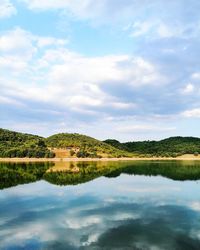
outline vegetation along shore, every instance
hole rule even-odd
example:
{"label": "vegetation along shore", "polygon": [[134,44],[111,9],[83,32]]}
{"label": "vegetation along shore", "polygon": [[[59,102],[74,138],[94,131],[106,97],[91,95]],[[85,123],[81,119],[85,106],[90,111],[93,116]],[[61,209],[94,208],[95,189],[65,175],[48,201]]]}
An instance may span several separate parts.
{"label": "vegetation along shore", "polygon": [[53,135],[47,138],[35,135],[27,134],[11,131],[4,129],[0,129],[0,161],[58,161],[108,161],[131,160],[164,160],[168,159],[171,160],[175,159],[180,160],[200,160],[199,151],[200,153],[200,138],[190,137],[173,137],[158,141],[148,141],[119,143],[119,141],[111,139],[101,141],[85,135],[64,133]]}

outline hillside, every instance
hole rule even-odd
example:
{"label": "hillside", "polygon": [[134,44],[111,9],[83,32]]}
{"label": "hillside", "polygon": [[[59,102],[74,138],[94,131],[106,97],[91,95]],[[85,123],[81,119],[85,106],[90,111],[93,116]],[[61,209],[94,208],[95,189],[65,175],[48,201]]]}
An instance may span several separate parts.
{"label": "hillside", "polygon": [[45,138],[35,135],[27,134],[11,131],[4,129],[0,129],[0,157],[4,158],[8,157],[12,158],[17,157],[21,158],[25,157],[34,158],[54,158],[52,157],[65,158],[71,157],[86,158],[117,157],[130,157],[134,156],[145,157],[152,157],[156,156],[167,157],[175,157],[187,154],[193,154],[198,155],[200,152],[200,139],[193,137],[173,137],[158,141],[151,141],[129,142],[121,143],[116,140],[107,140],[103,142],[88,136],[79,134],[62,133],[53,135],[47,138]]}
{"label": "hillside", "polygon": [[49,158],[54,157],[54,153],[49,150],[48,149],[45,143],[45,139],[41,137],[33,135],[16,132],[3,129],[0,129],[0,157],[18,157],[20,158],[25,157],[34,158],[32,157],[41,158],[45,158],[43,157]]}
{"label": "hillside", "polygon": [[79,157],[83,158],[88,157],[94,158],[99,157],[121,157],[125,156],[127,157],[132,155],[131,153],[122,151],[113,147],[112,146],[88,136],[77,134],[71,134],[65,133],[53,135],[47,138],[45,138],[35,135],[27,134],[11,131],[4,129],[0,129],[0,157],[5,158],[9,157],[12,158],[17,157],[21,158],[25,157],[34,158],[52,158],[56,156],[61,158],[68,157]]}
{"label": "hillside", "polygon": [[200,151],[200,140],[199,138],[191,137],[171,137],[166,139],[158,141],[146,141],[132,142],[120,143],[119,141],[110,139],[105,141],[104,142],[116,148],[137,154],[141,156],[157,156],[174,157],[186,154],[193,154],[197,155]]}
{"label": "hillside", "polygon": [[60,133],[62,134],[58,134],[48,137],[46,140],[48,147],[53,148],[64,148],[69,151],[70,151],[70,156],[83,157],[89,157],[93,158],[100,157],[127,157],[132,155],[131,153],[120,150],[112,146],[91,137],[79,134],[78,134]]}

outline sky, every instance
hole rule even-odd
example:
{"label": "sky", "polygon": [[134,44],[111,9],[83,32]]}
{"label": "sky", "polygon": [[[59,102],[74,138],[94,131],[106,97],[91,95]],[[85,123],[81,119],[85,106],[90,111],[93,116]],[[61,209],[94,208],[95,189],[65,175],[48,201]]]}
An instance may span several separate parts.
{"label": "sky", "polygon": [[200,0],[57,0],[0,0],[0,127],[18,131],[47,136],[61,132],[77,133],[86,134],[99,139],[115,138],[121,141],[148,140],[157,140],[172,136],[195,136],[200,137],[200,41]]}

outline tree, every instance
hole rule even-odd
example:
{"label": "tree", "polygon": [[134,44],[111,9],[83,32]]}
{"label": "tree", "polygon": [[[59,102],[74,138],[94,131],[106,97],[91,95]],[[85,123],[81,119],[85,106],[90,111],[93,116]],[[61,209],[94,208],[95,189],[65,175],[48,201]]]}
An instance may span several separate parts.
{"label": "tree", "polygon": [[71,149],[70,152],[70,156],[74,156],[75,155],[75,151]]}

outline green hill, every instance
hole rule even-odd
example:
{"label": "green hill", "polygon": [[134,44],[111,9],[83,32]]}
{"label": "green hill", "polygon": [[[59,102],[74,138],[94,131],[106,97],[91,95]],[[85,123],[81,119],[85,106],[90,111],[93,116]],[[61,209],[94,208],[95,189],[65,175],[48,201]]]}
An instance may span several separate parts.
{"label": "green hill", "polygon": [[110,139],[105,141],[104,142],[108,144],[121,150],[124,150],[138,155],[147,156],[159,156],[174,157],[186,154],[196,154],[200,153],[200,140],[199,138],[191,137],[171,137],[166,139],[158,141],[148,141],[130,142],[120,143],[119,141]]}
{"label": "green hill", "polygon": [[47,145],[52,148],[71,148],[72,154],[74,153],[75,155],[74,149],[78,148],[78,152],[76,152],[76,156],[79,157],[126,157],[133,155],[131,153],[120,150],[112,146],[91,137],[79,134],[60,133],[49,137],[46,140]]}
{"label": "green hill", "polygon": [[[17,157],[21,158],[25,157],[34,158],[50,158],[55,157],[55,153],[53,151],[54,148],[61,149],[71,148],[70,152],[72,156],[83,157],[116,157],[131,156],[131,153],[122,151],[113,147],[112,146],[88,136],[77,134],[71,134],[65,133],[53,135],[47,138],[44,138],[39,136],[11,131],[4,129],[0,129],[0,157],[4,158],[8,157],[12,158]],[[52,150],[48,149],[52,147]],[[74,151],[72,150],[77,149]]]}
{"label": "green hill", "polygon": [[59,157],[88,157],[92,158],[109,157],[122,157],[141,156],[150,157],[154,156],[175,157],[186,154],[193,154],[197,155],[200,151],[200,139],[193,137],[173,137],[158,141],[151,141],[129,142],[121,143],[116,140],[107,140],[103,142],[88,136],[79,134],[61,133],[45,138],[35,135],[27,134],[11,131],[4,129],[0,129],[0,157],[23,157],[50,158],[55,157],[56,150],[60,150],[69,153]]}
{"label": "green hill", "polygon": [[20,157],[18,158],[26,157],[33,158],[31,157],[41,158],[45,158],[54,157],[54,153],[49,150],[48,149],[45,143],[45,139],[41,137],[33,135],[16,132],[11,131],[3,129],[0,129],[0,157]]}

